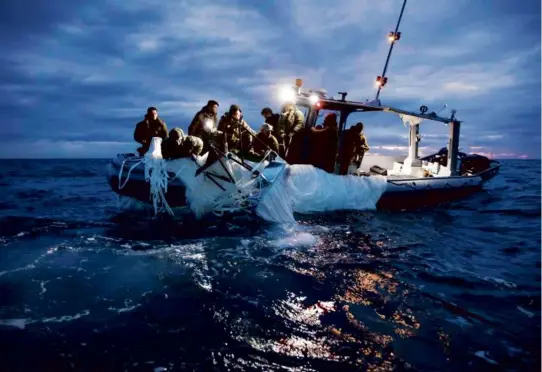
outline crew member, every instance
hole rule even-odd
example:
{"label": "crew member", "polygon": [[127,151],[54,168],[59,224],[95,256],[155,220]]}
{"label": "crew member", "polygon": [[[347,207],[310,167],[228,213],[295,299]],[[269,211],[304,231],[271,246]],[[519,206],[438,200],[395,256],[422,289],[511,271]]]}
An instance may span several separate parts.
{"label": "crew member", "polygon": [[311,128],[311,140],[310,163],[316,167],[320,168],[329,173],[334,173],[338,149],[338,131],[337,114],[333,113],[329,113],[325,118],[323,124],[323,128]]}
{"label": "crew member", "polygon": [[[214,100],[209,100],[206,106],[205,106],[198,112],[197,112],[188,128],[188,134],[194,136],[201,137],[199,138],[205,139],[208,133],[213,132],[217,127],[217,118],[219,103]],[[211,127],[209,128],[209,124]]]}
{"label": "crew member", "polygon": [[348,130],[345,134],[343,142],[343,147],[341,155],[340,174],[344,175],[348,174],[348,169],[353,162],[359,168],[363,159],[365,152],[369,151],[369,147],[366,138],[363,133],[363,123],[359,122]]}
{"label": "crew member", "polygon": [[188,135],[198,137],[203,141],[204,145],[202,152],[203,154],[208,152],[210,144],[218,142],[219,133],[217,131],[217,116],[219,104],[216,100],[209,100],[206,106],[203,107],[194,117],[188,129]]}
{"label": "crew member", "polygon": [[281,116],[277,113],[273,113],[272,109],[268,107],[264,107],[266,108],[262,109],[261,114],[265,119],[265,123],[266,123],[272,126],[272,128],[277,128],[280,117]]}
{"label": "crew member", "polygon": [[229,151],[237,151],[250,152],[252,147],[252,136],[255,136],[256,134],[243,118],[241,108],[237,105],[234,104],[230,106],[229,111],[221,117],[218,126],[218,130],[224,133],[226,143]]}
{"label": "crew member", "polygon": [[283,106],[281,116],[280,116],[276,130],[278,137],[279,144],[282,152],[281,156],[284,157],[291,143],[293,136],[303,130],[304,126],[304,114],[291,103],[288,103]]}
{"label": "crew member", "polygon": [[257,135],[254,141],[254,151],[257,155],[261,156],[265,155],[266,151],[269,150],[275,151],[278,155],[279,149],[279,145],[278,141],[274,135],[272,134],[273,128],[270,124],[265,123],[261,127],[260,131]]}
{"label": "crew member", "polygon": [[168,138],[162,142],[162,154],[164,159],[175,159],[189,157],[193,155],[200,155],[203,149],[203,142],[200,138],[193,136],[185,136],[181,128],[175,128],[170,131]]}
{"label": "crew member", "polygon": [[137,150],[140,156],[142,156],[149,150],[152,138],[155,137],[159,137],[166,140],[168,133],[166,123],[158,117],[158,113],[156,107],[149,107],[143,120],[137,123],[134,133],[134,140],[142,145]]}
{"label": "crew member", "polygon": [[363,132],[364,126],[362,122],[360,122],[356,124],[357,131],[356,129],[357,134],[358,132],[359,141],[357,144],[356,153],[356,157],[355,161],[358,169],[360,167],[364,156],[366,152],[370,150],[367,139]]}

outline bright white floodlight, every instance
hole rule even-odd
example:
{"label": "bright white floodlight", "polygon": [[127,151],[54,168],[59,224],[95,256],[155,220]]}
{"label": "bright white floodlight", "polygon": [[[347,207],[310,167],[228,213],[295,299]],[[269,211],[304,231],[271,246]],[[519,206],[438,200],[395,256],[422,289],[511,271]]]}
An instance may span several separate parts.
{"label": "bright white floodlight", "polygon": [[280,88],[279,93],[279,98],[282,103],[294,103],[296,100],[296,95],[293,89],[289,86],[284,86]]}
{"label": "bright white floodlight", "polygon": [[314,94],[313,94],[309,97],[309,101],[311,105],[315,105],[319,100],[318,96]]}

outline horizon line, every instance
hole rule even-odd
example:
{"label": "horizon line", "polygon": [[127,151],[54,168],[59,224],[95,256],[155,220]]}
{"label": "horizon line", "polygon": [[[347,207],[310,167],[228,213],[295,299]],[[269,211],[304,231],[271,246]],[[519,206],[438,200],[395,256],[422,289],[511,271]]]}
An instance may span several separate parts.
{"label": "horizon line", "polygon": [[[108,157],[72,157],[74,158],[66,157],[54,157],[26,158],[22,158],[0,157],[0,160],[103,160],[112,159],[116,156],[112,156]],[[502,158],[496,157],[489,159],[498,160],[538,160],[538,161],[542,160],[542,157],[535,158],[535,157],[520,158],[516,157],[517,158],[510,157]],[[377,155],[380,156],[389,156],[393,157],[398,156],[403,156],[401,155]]]}

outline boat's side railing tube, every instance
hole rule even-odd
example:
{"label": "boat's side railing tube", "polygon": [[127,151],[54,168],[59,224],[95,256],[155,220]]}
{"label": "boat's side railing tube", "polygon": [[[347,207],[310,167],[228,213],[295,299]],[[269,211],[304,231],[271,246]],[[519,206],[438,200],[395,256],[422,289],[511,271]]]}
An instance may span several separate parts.
{"label": "boat's side railing tube", "polygon": [[132,170],[142,163],[142,160],[137,162],[133,165],[130,168],[128,172],[125,180],[123,184],[122,181],[122,176],[124,168],[126,161],[126,159],[124,159],[120,168],[118,176],[118,188],[119,190],[123,189],[129,180]]}

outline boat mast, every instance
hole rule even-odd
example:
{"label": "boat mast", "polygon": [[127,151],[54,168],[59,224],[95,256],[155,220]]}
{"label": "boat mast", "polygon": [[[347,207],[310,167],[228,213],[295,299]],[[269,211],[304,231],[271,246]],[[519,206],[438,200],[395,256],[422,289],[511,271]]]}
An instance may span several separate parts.
{"label": "boat mast", "polygon": [[389,33],[388,37],[391,44],[384,67],[382,75],[377,77],[376,83],[378,87],[375,99],[378,100],[381,89],[385,85],[387,81],[387,77],[385,76],[391,55],[395,42],[400,39],[401,34],[398,30],[402,17],[405,7],[407,0],[404,0],[395,30],[395,31]]}

